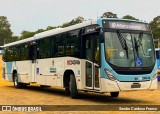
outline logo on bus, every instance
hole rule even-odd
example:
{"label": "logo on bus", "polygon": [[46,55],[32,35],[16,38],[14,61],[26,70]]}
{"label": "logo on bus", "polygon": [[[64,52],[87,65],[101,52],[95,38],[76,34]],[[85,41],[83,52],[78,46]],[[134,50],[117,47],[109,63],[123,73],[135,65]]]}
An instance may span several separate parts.
{"label": "logo on bus", "polygon": [[77,65],[75,64],[79,65],[80,63],[80,61],[78,60],[67,60],[67,65]]}
{"label": "logo on bus", "polygon": [[54,59],[52,62],[52,67],[50,67],[50,73],[56,73],[56,68],[54,66]]}
{"label": "logo on bus", "polygon": [[55,67],[51,67],[50,69],[50,73],[56,73],[56,68]]}

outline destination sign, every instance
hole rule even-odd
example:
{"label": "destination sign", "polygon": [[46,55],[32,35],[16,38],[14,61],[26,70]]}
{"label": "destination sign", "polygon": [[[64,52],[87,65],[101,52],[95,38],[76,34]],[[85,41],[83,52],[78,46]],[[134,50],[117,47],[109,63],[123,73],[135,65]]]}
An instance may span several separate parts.
{"label": "destination sign", "polygon": [[148,24],[135,22],[120,21],[104,21],[102,22],[103,24],[104,29],[105,28],[115,29],[119,29],[134,30],[149,31],[150,31]]}

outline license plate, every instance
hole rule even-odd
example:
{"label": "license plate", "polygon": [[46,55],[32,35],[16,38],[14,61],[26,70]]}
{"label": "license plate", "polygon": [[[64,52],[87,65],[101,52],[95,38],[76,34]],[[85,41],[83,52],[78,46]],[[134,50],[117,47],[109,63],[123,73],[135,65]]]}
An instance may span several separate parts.
{"label": "license plate", "polygon": [[133,84],[132,83],[131,88],[140,88],[141,86],[141,84]]}

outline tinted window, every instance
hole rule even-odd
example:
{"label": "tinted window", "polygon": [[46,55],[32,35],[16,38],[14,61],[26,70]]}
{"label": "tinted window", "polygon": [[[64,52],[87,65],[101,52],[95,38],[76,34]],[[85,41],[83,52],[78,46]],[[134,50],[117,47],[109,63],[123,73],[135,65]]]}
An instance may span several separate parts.
{"label": "tinted window", "polygon": [[46,58],[50,58],[51,56],[51,40],[48,38],[44,39],[42,39],[38,41],[37,42],[38,46],[37,44],[37,58],[39,59]]}
{"label": "tinted window", "polygon": [[160,59],[160,50],[157,50],[156,53],[156,58],[159,59]]}
{"label": "tinted window", "polygon": [[13,56],[13,60],[20,60],[20,46],[18,45],[19,46],[14,46],[13,49],[13,54],[14,52]]}
{"label": "tinted window", "polygon": [[55,56],[63,56],[64,54],[64,40],[65,36],[63,35],[58,35],[58,37],[57,35],[55,39],[53,39],[56,43],[55,50],[54,48],[55,52]]}
{"label": "tinted window", "polygon": [[28,60],[29,58],[29,44],[22,44],[20,47],[20,52],[21,60]]}
{"label": "tinted window", "polygon": [[65,51],[66,49],[66,55],[75,57],[79,57],[80,55],[80,43],[79,30],[74,30],[76,31],[67,32],[66,34],[66,38],[65,36],[66,40],[66,44],[65,49],[66,47]]}
{"label": "tinted window", "polygon": [[13,61],[28,60],[29,58],[29,52],[28,54],[29,47],[28,43],[26,44],[22,44],[11,47],[8,47],[4,49],[4,53],[3,58],[4,61]]}

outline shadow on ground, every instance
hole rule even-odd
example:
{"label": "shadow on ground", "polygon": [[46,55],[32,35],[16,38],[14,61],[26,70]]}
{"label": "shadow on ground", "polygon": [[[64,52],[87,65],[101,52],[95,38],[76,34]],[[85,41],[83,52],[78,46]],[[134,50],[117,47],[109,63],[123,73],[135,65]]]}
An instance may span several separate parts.
{"label": "shadow on ground", "polygon": [[[121,96],[121,91],[118,98],[114,98],[110,97],[110,94],[102,94],[87,92],[89,93],[81,92],[80,90],[78,100],[81,100],[90,101],[102,104],[113,104],[111,105],[116,104],[114,105],[123,104],[121,105],[126,104],[134,104],[132,105],[139,104],[151,104],[151,102],[150,101],[146,101],[141,99],[140,100],[136,98],[134,100],[133,96],[132,98],[128,96],[127,98],[124,98],[124,96]],[[41,88],[43,87],[37,86],[28,86],[25,88],[22,89],[25,90],[32,92],[36,92],[44,94],[47,94],[54,95],[52,94],[66,98],[70,98],[71,100],[70,96],[66,96],[65,93],[64,89],[57,88],[47,87]],[[6,86],[7,88],[11,88],[16,89],[12,86]],[[127,92],[126,93],[127,95]]]}

